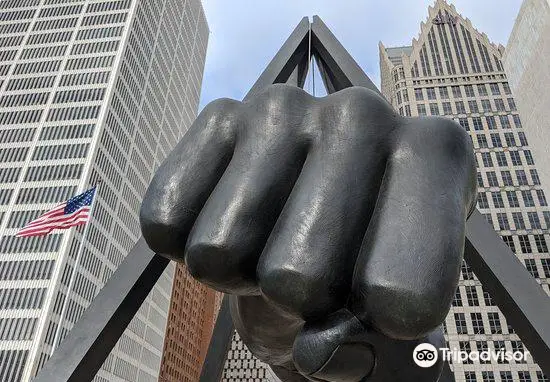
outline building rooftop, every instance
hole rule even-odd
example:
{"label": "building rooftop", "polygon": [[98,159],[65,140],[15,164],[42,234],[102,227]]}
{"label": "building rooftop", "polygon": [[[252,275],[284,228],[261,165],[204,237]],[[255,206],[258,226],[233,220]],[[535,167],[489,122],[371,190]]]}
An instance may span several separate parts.
{"label": "building rooftop", "polygon": [[386,52],[391,62],[395,65],[397,65],[402,64],[402,54],[409,55],[412,51],[413,47],[411,46],[402,46],[400,47],[394,47],[386,48]]}

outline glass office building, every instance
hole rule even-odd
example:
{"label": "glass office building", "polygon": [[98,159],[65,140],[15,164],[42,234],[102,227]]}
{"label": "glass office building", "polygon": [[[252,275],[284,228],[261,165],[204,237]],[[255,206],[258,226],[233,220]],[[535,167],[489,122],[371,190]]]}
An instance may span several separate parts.
{"label": "glass office building", "polygon": [[[194,120],[197,110],[209,31],[200,0],[0,0],[0,381],[29,381],[45,363],[125,257],[140,235],[138,212],[141,199],[156,168]],[[161,278],[96,377],[96,381],[158,381],[174,268],[171,264]],[[23,225],[66,199],[100,183],[93,214],[82,248],[83,228],[55,232],[45,237],[19,238],[14,235]]]}

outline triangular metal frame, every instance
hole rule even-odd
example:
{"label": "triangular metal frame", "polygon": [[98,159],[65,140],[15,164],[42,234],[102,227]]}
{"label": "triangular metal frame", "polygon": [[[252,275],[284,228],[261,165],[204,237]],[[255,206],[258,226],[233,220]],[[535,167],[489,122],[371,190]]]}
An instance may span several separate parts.
{"label": "triangular metal frame", "polygon": [[[168,260],[152,252],[141,237],[123,262],[33,381],[38,382],[84,382],[91,381],[168,264]],[[544,291],[479,212],[475,211],[467,222],[466,235],[465,259],[502,311],[545,373],[550,376],[550,300]],[[374,84],[317,15],[311,24],[306,16],[301,21],[247,94],[245,100],[260,92],[273,83],[288,83],[304,87],[311,56],[316,59],[328,94],[353,86],[362,86],[380,93]],[[212,382],[220,380],[227,352],[234,331],[229,310],[228,300],[224,298],[200,378],[200,382]],[[455,380],[447,366],[446,373],[439,381],[444,382]]]}

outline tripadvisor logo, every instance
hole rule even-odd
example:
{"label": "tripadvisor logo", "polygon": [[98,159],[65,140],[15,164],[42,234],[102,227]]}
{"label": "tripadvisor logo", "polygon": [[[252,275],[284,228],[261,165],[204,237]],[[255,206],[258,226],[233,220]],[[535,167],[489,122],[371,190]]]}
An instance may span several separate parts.
{"label": "tripadvisor logo", "polygon": [[433,345],[426,343],[421,343],[413,350],[413,360],[419,367],[428,368],[434,366],[440,357],[444,361],[455,363],[464,363],[468,361],[492,361],[497,362],[510,361],[523,362],[528,361],[529,351],[508,351],[503,349],[497,350],[469,351],[447,348],[436,349]]}

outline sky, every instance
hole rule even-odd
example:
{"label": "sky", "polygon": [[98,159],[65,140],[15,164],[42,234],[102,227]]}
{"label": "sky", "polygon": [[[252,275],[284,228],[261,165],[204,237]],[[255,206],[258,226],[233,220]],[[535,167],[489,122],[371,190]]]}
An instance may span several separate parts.
{"label": "sky", "polygon": [[[379,87],[380,81],[378,44],[381,40],[386,47],[410,45],[413,38],[419,36],[420,22],[426,20],[429,6],[434,4],[433,0],[284,0],[202,0],[210,30],[210,36],[200,103],[201,108],[215,99],[223,97],[242,99],[301,19],[305,16],[319,15],[339,40],[364,70]],[[470,18],[476,29],[486,33],[491,41],[505,45],[514,24],[522,0],[449,0],[463,16]],[[310,78],[306,81],[306,87],[311,91],[312,82]]]}

